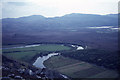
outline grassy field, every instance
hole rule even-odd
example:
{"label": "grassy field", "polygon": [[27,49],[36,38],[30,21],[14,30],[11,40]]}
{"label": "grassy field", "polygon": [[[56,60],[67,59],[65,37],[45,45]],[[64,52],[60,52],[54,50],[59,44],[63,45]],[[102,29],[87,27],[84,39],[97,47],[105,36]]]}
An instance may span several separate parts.
{"label": "grassy field", "polygon": [[44,65],[45,64],[47,68],[54,69],[68,65],[75,63],[81,62],[77,60],[73,60],[71,59],[66,57],[66,58],[62,56],[54,56],[56,57],[52,57],[46,61],[45,61]]}
{"label": "grassy field", "polygon": [[32,50],[37,51],[57,51],[68,50],[72,49],[69,47],[55,44],[41,44],[41,45],[33,47],[19,48],[8,49],[4,49],[3,52],[6,51],[27,51],[31,50],[32,52]]}
{"label": "grassy field", "polygon": [[55,56],[50,58],[46,61],[45,61],[44,65],[48,68],[56,70],[61,73],[69,77],[74,78],[114,78],[118,76],[117,72],[113,71],[97,66],[84,62],[76,60],[69,58],[68,58],[61,56]]}
{"label": "grassy field", "polygon": [[[38,54],[38,53],[37,53],[34,51],[30,51],[26,52],[21,52],[9,53],[5,53],[4,55],[11,58],[23,61],[28,62],[30,62],[33,57]],[[40,54],[41,53],[39,53],[39,54]]]}
{"label": "grassy field", "polygon": [[24,61],[29,62],[30,62],[30,59],[31,61],[33,57],[37,55],[41,55],[48,54],[48,52],[52,52],[59,51],[68,50],[72,49],[70,47],[61,45],[53,44],[41,44],[41,45],[33,47],[18,48],[4,49],[3,50],[3,55],[7,56],[8,57],[14,58],[15,59]]}

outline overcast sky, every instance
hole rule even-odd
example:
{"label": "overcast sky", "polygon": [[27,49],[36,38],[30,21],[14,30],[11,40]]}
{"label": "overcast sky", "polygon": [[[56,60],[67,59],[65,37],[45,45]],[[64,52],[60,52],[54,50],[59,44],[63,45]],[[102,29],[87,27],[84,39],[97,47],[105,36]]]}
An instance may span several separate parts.
{"label": "overcast sky", "polygon": [[18,17],[34,15],[42,15],[46,17],[49,17],[62,16],[66,14],[74,13],[78,13],[93,14],[99,14],[103,15],[108,14],[114,14],[118,13],[118,1],[120,0],[2,0],[2,16],[3,18],[14,17]]}

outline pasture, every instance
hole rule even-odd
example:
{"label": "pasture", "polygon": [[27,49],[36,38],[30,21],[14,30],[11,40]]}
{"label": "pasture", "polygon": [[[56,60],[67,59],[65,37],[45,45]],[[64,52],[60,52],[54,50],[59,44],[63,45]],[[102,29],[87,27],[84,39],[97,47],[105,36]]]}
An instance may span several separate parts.
{"label": "pasture", "polygon": [[119,74],[115,71],[111,70],[101,67],[91,64],[90,64],[86,62],[80,61],[66,57],[60,56],[54,56],[45,61],[44,65],[48,68],[56,70],[62,74],[63,74],[71,78],[116,78],[118,75]]}
{"label": "pasture", "polygon": [[16,48],[12,48],[12,47],[7,49],[3,49],[3,55],[4,55],[11,58],[23,61],[27,62],[31,62],[29,61],[33,60],[34,57],[36,56],[36,57],[49,54],[51,52],[62,51],[66,50],[70,50],[72,48],[70,47],[61,45],[57,44],[59,45],[55,44],[41,44],[38,46],[30,47]]}

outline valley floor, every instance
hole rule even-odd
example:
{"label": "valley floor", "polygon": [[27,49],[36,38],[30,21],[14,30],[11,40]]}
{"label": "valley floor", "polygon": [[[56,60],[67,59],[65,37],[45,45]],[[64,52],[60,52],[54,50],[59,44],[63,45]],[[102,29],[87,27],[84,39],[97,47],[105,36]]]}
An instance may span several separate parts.
{"label": "valley floor", "polygon": [[52,69],[56,70],[62,74],[63,74],[71,78],[116,78],[118,77],[118,73],[115,71],[106,69],[106,68],[101,67],[91,64],[85,62],[72,59],[61,56],[55,56],[53,57],[52,57],[46,61],[44,62],[46,63],[44,63],[46,67]]}

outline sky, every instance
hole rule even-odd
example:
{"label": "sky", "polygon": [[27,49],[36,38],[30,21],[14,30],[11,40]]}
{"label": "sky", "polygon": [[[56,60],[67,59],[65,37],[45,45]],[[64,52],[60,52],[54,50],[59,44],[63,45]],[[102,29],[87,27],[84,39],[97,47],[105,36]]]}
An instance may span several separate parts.
{"label": "sky", "polygon": [[75,13],[93,14],[98,14],[103,15],[110,14],[114,14],[118,13],[118,1],[120,0],[2,0],[0,4],[1,7],[2,5],[2,9],[1,8],[0,10],[2,10],[2,14],[2,18],[14,18],[26,16],[35,15],[42,15],[46,17],[51,17],[62,16],[66,14]]}

